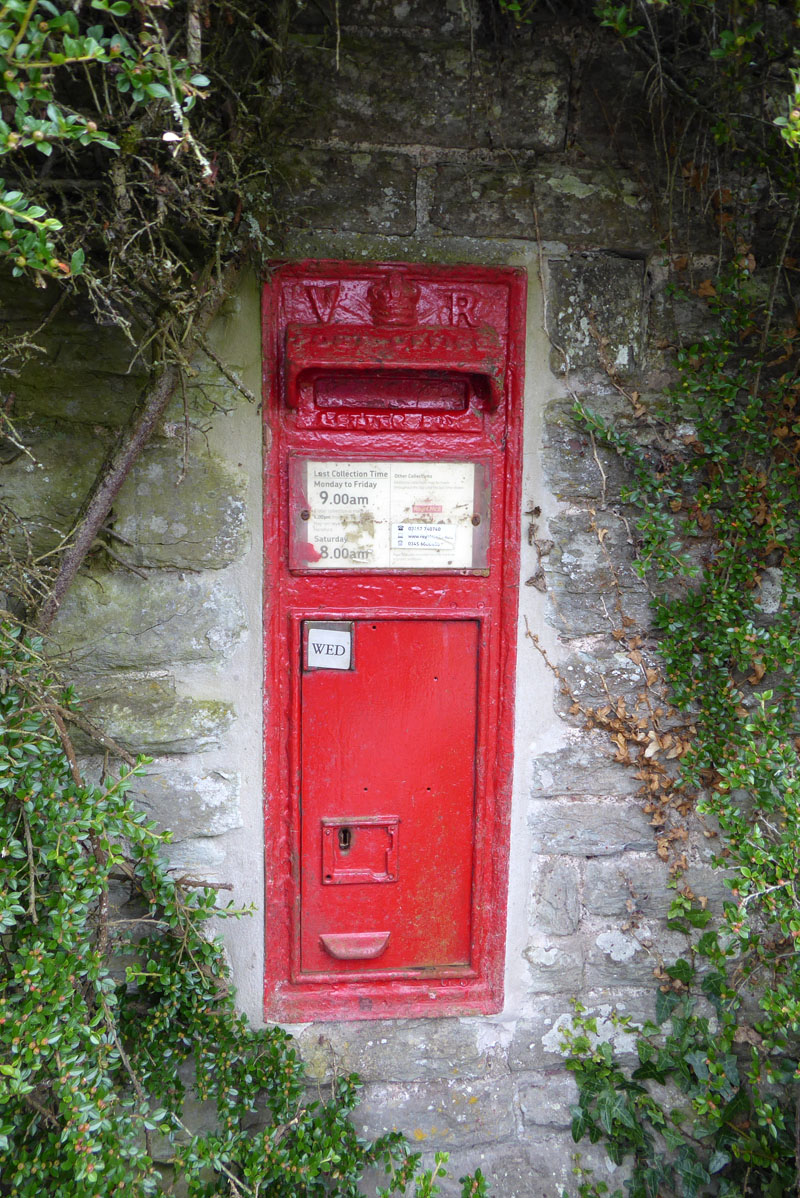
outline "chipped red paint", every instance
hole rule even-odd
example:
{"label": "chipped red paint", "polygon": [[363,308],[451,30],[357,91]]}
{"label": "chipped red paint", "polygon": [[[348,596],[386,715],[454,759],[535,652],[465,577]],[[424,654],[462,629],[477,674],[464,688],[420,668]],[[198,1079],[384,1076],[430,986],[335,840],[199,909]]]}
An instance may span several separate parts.
{"label": "chipped red paint", "polygon": [[[492,1013],[502,1008],[519,551],[525,275],[514,269],[305,262],[276,266],[264,291],[265,430],[265,638],[266,1018],[284,1021]],[[325,568],[306,528],[308,499],[297,466],[306,460],[324,463],[475,463],[474,543],[485,545],[470,568],[447,568],[436,555],[434,568]],[[313,668],[305,659],[309,620],[351,630],[353,669]],[[441,504],[423,496],[403,519],[435,523]],[[482,509],[477,491],[489,487]]]}

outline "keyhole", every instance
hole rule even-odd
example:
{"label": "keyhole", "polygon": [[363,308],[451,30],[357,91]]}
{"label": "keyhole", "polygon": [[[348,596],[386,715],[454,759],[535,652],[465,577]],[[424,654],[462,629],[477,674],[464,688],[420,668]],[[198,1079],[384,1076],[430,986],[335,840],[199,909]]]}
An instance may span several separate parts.
{"label": "keyhole", "polygon": [[338,844],[340,852],[345,853],[349,852],[351,845],[351,838],[352,836],[351,829],[344,827],[339,829],[338,834]]}

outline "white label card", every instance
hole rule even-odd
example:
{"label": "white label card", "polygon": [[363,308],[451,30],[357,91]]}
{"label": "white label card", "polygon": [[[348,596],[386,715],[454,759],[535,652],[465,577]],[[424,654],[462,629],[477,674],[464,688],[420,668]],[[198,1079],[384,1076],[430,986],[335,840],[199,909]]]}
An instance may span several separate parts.
{"label": "white label card", "polygon": [[474,562],[475,516],[476,463],[467,461],[308,461],[302,464],[301,488],[305,505],[302,520],[293,520],[297,542],[293,545],[292,566],[307,569],[469,569],[482,564]]}
{"label": "white label card", "polygon": [[352,646],[353,636],[352,625],[344,625],[338,628],[306,622],[306,669],[319,669],[350,670],[352,661]]}

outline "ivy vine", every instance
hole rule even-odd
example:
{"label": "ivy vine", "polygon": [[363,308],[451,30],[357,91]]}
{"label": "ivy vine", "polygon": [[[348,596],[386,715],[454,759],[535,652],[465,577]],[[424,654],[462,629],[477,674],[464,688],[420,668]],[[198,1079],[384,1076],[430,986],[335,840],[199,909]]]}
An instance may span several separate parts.
{"label": "ivy vine", "polygon": [[[626,460],[632,481],[623,495],[638,531],[637,568],[655,590],[654,621],[673,728],[648,740],[633,729],[624,735],[627,758],[645,776],[660,761],[678,767],[648,807],[658,825],[660,803],[696,809],[719,839],[714,861],[731,893],[717,916],[681,882],[682,862],[675,863],[669,929],[686,935],[685,955],[659,971],[655,1020],[638,1029],[619,1018],[637,1037],[638,1067],[626,1068],[580,1006],[563,1042],[580,1091],[573,1113],[573,1137],[603,1141],[613,1161],[630,1165],[624,1191],[634,1198],[779,1197],[800,1190],[800,539],[800,356],[796,283],[800,121],[795,4],[639,1],[596,5],[596,13],[649,65],[658,84],[658,118],[672,154],[693,145],[692,158],[665,163],[666,175],[682,179],[715,217],[719,238],[718,271],[709,275],[674,250],[675,304],[707,305],[707,334],[676,349],[677,384],[659,405],[638,406],[637,415],[659,431],[666,449],[656,453],[579,405],[577,421]],[[577,1193],[588,1198],[610,1190],[578,1166]],[[752,181],[757,180],[765,208],[752,207]]]}

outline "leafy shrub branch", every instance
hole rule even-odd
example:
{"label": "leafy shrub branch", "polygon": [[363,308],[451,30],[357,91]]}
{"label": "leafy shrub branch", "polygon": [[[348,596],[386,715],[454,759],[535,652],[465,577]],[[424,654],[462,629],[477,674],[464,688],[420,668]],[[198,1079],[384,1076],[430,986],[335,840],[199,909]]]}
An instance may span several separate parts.
{"label": "leafy shrub branch", "polygon": [[[3,884],[0,902],[0,1192],[5,1198],[142,1196],[183,1192],[194,1198],[236,1198],[357,1195],[363,1169],[377,1165],[389,1175],[380,1192],[430,1198],[445,1172],[446,1154],[424,1172],[397,1132],[368,1143],[358,1138],[348,1117],[358,1099],[356,1076],[337,1077],[328,1094],[309,1095],[302,1064],[288,1035],[277,1028],[253,1029],[237,1011],[221,943],[207,933],[207,920],[242,915],[229,904],[221,907],[216,890],[168,873],[159,854],[164,839],[125,796],[141,766],[89,783],[82,778],[62,714],[75,715],[72,694],[59,694],[42,657],[42,646],[8,622],[0,624],[0,850]],[[480,1174],[464,1180],[464,1195],[486,1194]]]}

